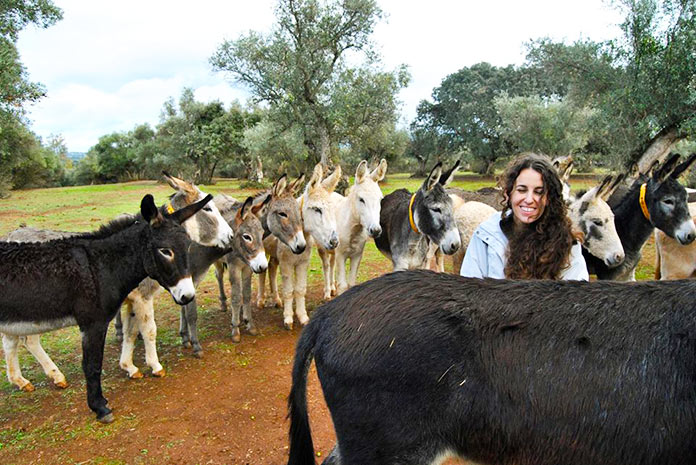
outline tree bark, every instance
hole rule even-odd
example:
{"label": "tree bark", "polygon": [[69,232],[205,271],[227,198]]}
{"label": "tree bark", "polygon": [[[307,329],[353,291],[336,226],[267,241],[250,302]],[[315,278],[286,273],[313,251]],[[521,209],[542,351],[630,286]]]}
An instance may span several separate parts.
{"label": "tree bark", "polygon": [[669,153],[672,145],[683,138],[679,133],[676,124],[663,129],[645,145],[638,161],[638,168],[640,173],[645,173],[650,167],[655,160],[663,161]]}
{"label": "tree bark", "polygon": [[319,155],[320,161],[324,169],[327,170],[330,168],[329,160],[330,154],[330,141],[328,131],[325,127],[320,127],[319,130],[320,143],[319,146]]}

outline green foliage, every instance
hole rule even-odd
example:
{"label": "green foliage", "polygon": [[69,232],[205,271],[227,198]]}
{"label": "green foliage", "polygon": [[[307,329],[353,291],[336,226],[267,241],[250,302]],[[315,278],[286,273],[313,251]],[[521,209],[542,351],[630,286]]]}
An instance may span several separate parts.
{"label": "green foliage", "polygon": [[[214,69],[230,73],[233,78],[249,87],[256,100],[270,103],[271,120],[284,131],[301,132],[302,139],[311,157],[309,165],[319,161],[327,165],[331,155],[340,143],[355,142],[365,132],[396,120],[394,95],[409,81],[404,69],[394,73],[375,71],[373,67],[378,61],[369,38],[383,14],[374,0],[279,0],[276,10],[276,23],[268,36],[252,32],[233,41],[226,41],[220,45],[210,61]],[[345,63],[348,52],[352,59],[363,58],[365,64],[351,68]]]}
{"label": "green foliage", "polygon": [[[446,77],[433,92],[433,102],[421,101],[417,111],[417,118],[412,125],[412,129],[424,144],[422,148],[438,149],[443,148],[449,153],[464,153],[469,161],[479,161],[480,172],[490,172],[495,161],[499,158],[511,155],[517,149],[501,137],[500,130],[502,119],[494,103],[496,98],[504,94],[511,97],[537,95],[545,95],[548,91],[540,86],[535,69],[519,68],[512,66],[499,68],[486,63],[480,63],[468,68],[463,68],[457,72]],[[425,158],[431,154],[419,153],[418,156]]]}
{"label": "green foliage", "polygon": [[626,164],[639,160],[656,137],[663,136],[671,130],[675,130],[673,138],[677,140],[693,134],[696,127],[696,28],[696,0],[622,0],[616,3],[625,13],[622,39],[599,44],[586,41],[568,45],[542,40],[530,44],[528,63],[544,69],[546,78],[555,82],[565,82],[569,89],[568,96],[578,107],[592,106],[598,110],[598,129],[603,130],[604,140],[598,143],[598,149],[614,157],[614,161]]}

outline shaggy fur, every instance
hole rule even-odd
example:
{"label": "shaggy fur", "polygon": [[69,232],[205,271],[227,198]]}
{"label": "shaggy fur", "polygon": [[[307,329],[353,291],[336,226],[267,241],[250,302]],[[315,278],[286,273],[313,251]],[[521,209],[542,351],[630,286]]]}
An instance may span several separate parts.
{"label": "shaggy fur", "polygon": [[556,281],[516,281],[471,279],[425,271],[410,271],[389,274],[362,284],[318,308],[298,341],[289,400],[290,432],[290,465],[315,463],[306,407],[306,378],[312,356],[335,427],[338,444],[329,462],[344,465],[428,464],[448,453],[482,464],[511,465],[677,465],[696,463],[696,283],[689,281],[627,283]]}

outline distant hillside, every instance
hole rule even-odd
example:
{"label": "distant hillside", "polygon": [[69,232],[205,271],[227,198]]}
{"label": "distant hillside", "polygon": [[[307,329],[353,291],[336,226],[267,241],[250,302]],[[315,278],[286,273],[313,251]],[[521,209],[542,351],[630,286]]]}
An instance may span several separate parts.
{"label": "distant hillside", "polygon": [[86,152],[68,152],[68,154],[67,154],[70,159],[74,161],[78,161],[82,159],[86,154]]}

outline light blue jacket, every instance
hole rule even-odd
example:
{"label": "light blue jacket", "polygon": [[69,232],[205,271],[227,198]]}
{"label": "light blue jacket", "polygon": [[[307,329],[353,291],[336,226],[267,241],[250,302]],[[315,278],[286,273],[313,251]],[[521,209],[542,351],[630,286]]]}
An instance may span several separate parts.
{"label": "light blue jacket", "polygon": [[[497,212],[480,224],[474,233],[470,241],[459,274],[465,277],[475,277],[480,278],[487,277],[505,279],[504,270],[508,240],[500,226],[501,212]],[[582,254],[581,243],[576,243],[571,247],[570,266],[561,273],[561,279],[568,280],[583,280],[588,281],[589,277],[585,261]]]}

